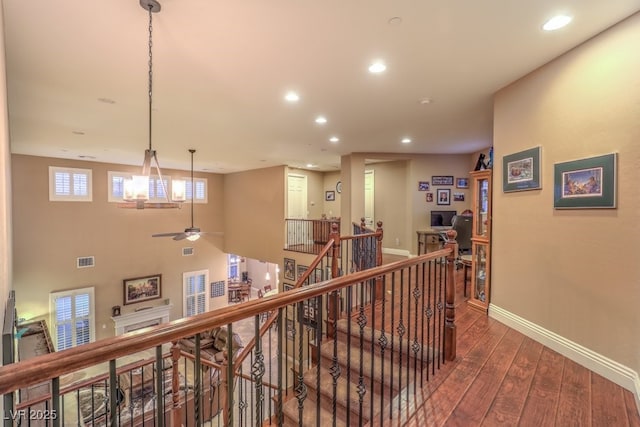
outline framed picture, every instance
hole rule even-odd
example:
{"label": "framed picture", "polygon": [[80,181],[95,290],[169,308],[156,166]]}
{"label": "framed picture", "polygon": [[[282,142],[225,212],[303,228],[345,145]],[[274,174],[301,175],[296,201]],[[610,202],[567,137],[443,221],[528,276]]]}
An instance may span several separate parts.
{"label": "framed picture", "polygon": [[325,200],[328,201],[335,201],[335,191],[325,191]]}
{"label": "framed picture", "polygon": [[429,192],[430,193],[426,193],[426,202],[433,202],[433,193]]}
{"label": "framed picture", "polygon": [[616,208],[616,175],[617,153],[554,164],[554,208],[561,209],[606,208]]}
{"label": "framed picture", "polygon": [[466,178],[456,178],[456,188],[469,188],[469,179],[465,177]]}
{"label": "framed picture", "polygon": [[286,291],[293,289],[293,287],[294,285],[285,282],[284,284],[283,282],[283,292]]}
{"label": "framed picture", "polygon": [[454,183],[454,177],[452,176],[432,176],[431,182],[434,186],[438,185],[439,186],[443,186],[448,185],[452,186]]}
{"label": "framed picture", "polygon": [[218,281],[214,282],[210,282],[210,297],[213,298],[223,296],[225,295],[225,281]]}
{"label": "framed picture", "polygon": [[116,317],[121,315],[121,307],[118,305],[112,307],[112,317]]}
{"label": "framed picture", "polygon": [[308,266],[299,264],[297,267],[297,279],[299,279],[305,273],[308,268]]}
{"label": "framed picture", "polygon": [[449,189],[438,189],[437,192],[437,205],[450,205],[450,200],[451,190]]}
{"label": "framed picture", "polygon": [[128,279],[123,279],[124,301],[124,305],[147,301],[161,298],[161,274]]}
{"label": "framed picture", "polygon": [[541,155],[541,147],[535,147],[533,148],[509,155],[503,157],[503,192],[510,192],[530,190],[541,189],[540,161]]}
{"label": "framed picture", "polygon": [[288,258],[284,258],[284,274],[283,272],[284,279],[291,280],[296,280],[295,265],[295,260],[293,259]]}
{"label": "framed picture", "polygon": [[457,202],[461,202],[465,201],[465,194],[461,192],[454,192],[453,195],[453,201]]}
{"label": "framed picture", "polygon": [[425,181],[419,181],[418,186],[418,191],[427,191],[430,189],[430,185],[429,182]]}

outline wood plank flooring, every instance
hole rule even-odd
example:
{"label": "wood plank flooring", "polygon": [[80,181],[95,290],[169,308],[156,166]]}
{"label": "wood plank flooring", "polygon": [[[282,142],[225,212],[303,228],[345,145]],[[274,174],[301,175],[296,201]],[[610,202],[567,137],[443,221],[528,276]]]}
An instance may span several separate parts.
{"label": "wood plank flooring", "polygon": [[[464,301],[462,283],[462,269],[457,272],[456,291],[457,359],[453,362],[447,362],[439,372],[419,389],[407,394],[402,405],[409,420],[389,420],[383,425],[398,425],[402,422],[411,427],[436,426],[594,426],[623,426],[640,427],[640,416],[633,394],[610,381],[499,322],[469,307]],[[397,259],[386,257],[385,262]]]}

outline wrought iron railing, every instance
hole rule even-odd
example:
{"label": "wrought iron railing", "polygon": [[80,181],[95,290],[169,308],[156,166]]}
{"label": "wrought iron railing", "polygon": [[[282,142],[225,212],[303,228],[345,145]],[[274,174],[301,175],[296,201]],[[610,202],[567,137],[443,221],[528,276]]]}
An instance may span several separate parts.
{"label": "wrought iron railing", "polygon": [[[336,239],[334,235],[321,254],[300,279],[295,289],[195,316],[148,328],[10,365],[0,367],[0,394],[5,395],[5,426],[20,421],[26,426],[29,417],[39,425],[203,425],[235,426],[271,424],[287,425],[381,425],[391,419],[400,424],[406,416],[406,403],[416,396],[411,390],[421,386],[447,360],[455,357],[454,296],[452,284],[455,243],[451,241],[446,249],[418,257],[361,271],[351,270],[349,239]],[[214,355],[204,351],[205,341],[218,328],[225,328],[224,348]],[[42,383],[47,384],[51,391],[30,402],[19,401],[19,390]],[[233,332],[247,322],[253,328],[252,337],[239,344]],[[331,274],[320,281],[310,279],[315,270],[325,271],[329,265]],[[184,339],[193,341],[195,351],[191,355],[181,343]]]}

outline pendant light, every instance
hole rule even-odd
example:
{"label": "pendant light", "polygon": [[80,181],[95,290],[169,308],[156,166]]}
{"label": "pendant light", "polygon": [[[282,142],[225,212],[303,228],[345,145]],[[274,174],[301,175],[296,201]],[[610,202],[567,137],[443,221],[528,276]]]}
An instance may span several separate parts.
{"label": "pendant light", "polygon": [[[149,142],[148,147],[145,151],[141,174],[124,180],[123,185],[123,199],[126,203],[120,203],[119,207],[140,209],[149,208],[179,208],[186,198],[186,181],[176,179],[171,182],[172,196],[170,201],[165,181],[162,175],[157,156],[157,152],[152,148],[152,99],[153,77],[152,30],[152,16],[161,10],[161,4],[155,0],[140,0],[140,6],[148,11],[149,17],[148,28],[149,32],[148,53],[149,58],[148,63],[148,132]],[[150,193],[151,171],[154,166],[157,172],[157,178],[154,184],[154,194],[162,193],[162,197],[167,201],[149,203]]]}

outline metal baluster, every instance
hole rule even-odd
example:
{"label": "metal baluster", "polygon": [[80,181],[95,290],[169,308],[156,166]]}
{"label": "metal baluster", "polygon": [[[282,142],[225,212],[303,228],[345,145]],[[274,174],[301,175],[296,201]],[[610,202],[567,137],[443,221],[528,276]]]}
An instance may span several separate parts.
{"label": "metal baluster", "polygon": [[[395,353],[393,350],[394,348],[395,336],[394,332],[395,322],[395,314],[396,292],[396,271],[391,272],[391,285],[392,289],[391,300],[391,323],[390,327],[391,345],[391,349],[390,356],[391,354],[390,372],[391,376],[390,380],[389,395],[389,402],[393,401],[393,394],[394,374],[395,370],[393,369],[394,365]],[[389,416],[390,420],[392,417],[393,411],[390,406]]]}
{"label": "metal baluster", "polygon": [[[387,276],[385,275],[382,279],[382,300],[381,323],[381,334],[378,343],[380,347],[380,352],[383,363],[381,369],[381,377],[382,379],[381,383],[380,404],[380,424],[382,425],[384,418],[384,396],[385,374],[385,369],[384,356],[385,350],[388,344],[388,340],[385,333],[386,316],[386,306],[387,302],[386,293],[386,280]],[[373,389],[373,374],[372,376],[372,391]]]}
{"label": "metal baluster", "polygon": [[60,427],[60,419],[59,415],[61,414],[60,397],[60,381],[59,376],[51,379],[51,389],[52,401],[50,414],[55,414],[50,417],[46,422],[47,425],[50,419],[54,427]]}
{"label": "metal baluster", "polygon": [[228,427],[232,427],[234,424],[234,377],[233,348],[233,342],[232,338],[233,334],[232,325],[230,322],[227,326],[227,387]]}
{"label": "metal baluster", "polygon": [[[340,366],[338,362],[337,352],[338,348],[338,341],[337,332],[335,333],[333,344],[333,351],[332,362],[330,370],[331,375],[333,380],[332,385],[333,385],[332,394],[332,413],[336,415],[337,405],[337,385],[338,379],[341,374],[341,370]],[[338,316],[334,314],[333,318],[334,326],[333,324],[334,331],[337,331],[337,318]],[[336,427],[337,420],[335,416],[333,418],[333,427]],[[338,311],[339,307],[336,307],[336,311]],[[337,291],[334,291],[334,294],[337,294]]]}
{"label": "metal baluster", "polygon": [[256,413],[256,427],[260,427],[262,423],[264,410],[263,409],[264,400],[263,389],[263,378],[265,371],[265,367],[262,346],[262,341],[260,335],[260,315],[256,315],[255,318],[255,360],[253,364],[252,376],[255,383]]}
{"label": "metal baluster", "polygon": [[[399,350],[398,362],[399,362],[398,389],[402,391],[402,383],[401,372],[402,368],[403,348],[403,340],[406,330],[404,324],[404,287],[405,279],[404,270],[401,270],[400,275],[400,293],[399,316],[400,316],[399,323],[397,329],[398,334]],[[398,398],[398,407],[399,413],[401,410],[402,400]]]}
{"label": "metal baluster", "polygon": [[109,362],[109,397],[110,401],[109,408],[109,420],[111,426],[116,426],[116,416],[117,394],[116,371],[116,360],[112,358]]}
{"label": "metal baluster", "polygon": [[[357,387],[359,398],[359,416],[358,421],[360,426],[362,426],[363,420],[363,406],[364,396],[366,393],[366,388],[364,382],[364,329],[367,324],[367,318],[365,314],[365,282],[361,282],[359,285],[360,289],[360,306],[357,321],[360,328],[359,333],[359,370],[358,387]],[[372,366],[373,364],[373,354],[372,356]],[[348,401],[346,405],[350,405]]]}
{"label": "metal baluster", "polygon": [[[298,346],[298,365],[297,382],[295,390],[298,403],[298,412],[299,426],[304,427],[302,423],[303,417],[304,402],[307,395],[307,388],[303,380],[303,338],[301,334]],[[304,302],[297,303],[298,320],[300,331],[303,331],[303,306]]]}
{"label": "metal baluster", "polygon": [[[278,308],[278,330],[280,333],[277,334],[278,345],[277,346],[277,352],[278,374],[277,378],[278,394],[276,411],[278,422],[278,426],[282,427],[283,423],[283,395],[282,373],[283,371],[283,353],[281,350],[283,345],[283,334],[282,332],[287,333],[285,323],[283,318],[284,308]],[[284,341],[288,341],[285,336]],[[286,387],[288,389],[288,383]]]}

